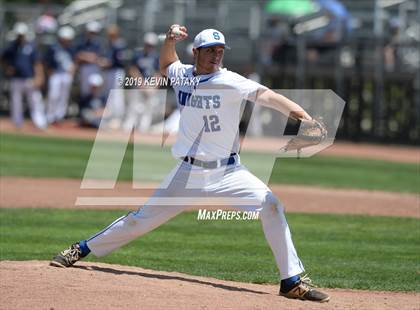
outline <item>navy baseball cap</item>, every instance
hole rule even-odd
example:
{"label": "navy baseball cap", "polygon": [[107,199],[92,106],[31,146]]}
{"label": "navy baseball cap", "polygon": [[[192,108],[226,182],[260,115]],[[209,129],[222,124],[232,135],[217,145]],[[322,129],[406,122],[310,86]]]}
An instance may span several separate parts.
{"label": "navy baseball cap", "polygon": [[194,48],[203,48],[217,45],[221,45],[228,49],[230,49],[226,44],[224,35],[219,31],[214,29],[206,29],[197,34],[194,40],[193,45]]}

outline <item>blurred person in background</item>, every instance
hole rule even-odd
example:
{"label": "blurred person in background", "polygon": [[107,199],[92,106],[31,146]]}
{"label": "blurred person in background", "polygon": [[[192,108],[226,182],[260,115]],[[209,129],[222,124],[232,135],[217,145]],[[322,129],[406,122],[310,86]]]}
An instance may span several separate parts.
{"label": "blurred person in background", "polygon": [[401,23],[399,19],[394,17],[390,19],[386,26],[388,31],[385,32],[386,36],[385,40],[384,53],[384,57],[385,69],[390,72],[395,70],[395,68],[401,65],[399,59],[397,52],[399,44],[401,40],[401,36],[400,29]]}
{"label": "blurred person in background", "polygon": [[[341,46],[347,39],[351,33],[352,29],[351,22],[351,17],[345,6],[339,0],[312,0],[316,7],[316,11],[307,13],[307,14],[295,19],[290,19],[286,24],[286,21],[281,22],[281,18],[271,19],[269,26],[271,30],[270,39],[271,51],[271,60],[264,56],[263,60],[265,64],[271,64],[271,62],[277,62],[283,67],[298,61],[298,54],[297,47],[299,38],[304,38],[306,45],[306,59],[311,62],[319,61],[321,57],[327,62],[334,61],[334,57],[330,57],[330,52],[335,50]],[[295,29],[297,25],[321,19],[319,17],[324,17],[325,21],[319,21],[318,28],[302,33],[296,33]],[[272,42],[277,37],[278,44]],[[265,55],[270,52],[264,51]]]}
{"label": "blurred person in background", "polygon": [[309,61],[315,61],[323,55],[327,56],[325,60],[330,61],[334,59],[334,57],[328,57],[330,51],[333,51],[340,47],[348,38],[352,30],[350,14],[344,5],[339,0],[316,0],[316,1],[328,19],[328,24],[325,26],[313,31],[310,35],[308,41],[308,48],[307,57]]}
{"label": "blurred person in background", "polygon": [[77,45],[76,50],[76,54],[75,58],[79,73],[78,75],[79,81],[79,93],[81,98],[89,94],[90,90],[88,81],[89,77],[93,74],[100,73],[100,68],[98,63],[98,59],[101,51],[101,47],[98,41],[97,36],[102,28],[101,24],[96,21],[92,21],[87,24],[85,33],[84,37],[81,42]]}
{"label": "blurred person in background", "polygon": [[37,34],[41,34],[46,33],[54,34],[57,31],[58,27],[58,23],[56,18],[55,18],[53,13],[49,11],[47,11],[38,17],[35,23],[35,29]]}
{"label": "blurred person in background", "polygon": [[[159,134],[163,132],[164,135],[175,134],[179,131],[179,123],[181,115],[180,110],[175,101],[172,110],[166,119],[160,122],[153,125],[151,129],[151,132]],[[189,43],[185,49],[185,53],[188,58],[187,63],[194,63],[193,43]]]}
{"label": "blurred person in background", "polygon": [[420,69],[420,51],[419,47],[420,37],[420,27],[416,23],[411,21],[403,22],[400,17],[391,17],[385,25],[386,29],[384,32],[385,35],[384,42],[383,56],[386,72],[400,71],[415,72]]}
{"label": "blurred person in background", "polygon": [[[107,105],[111,115],[112,119],[110,123],[110,127],[115,129],[119,128],[125,112],[125,106],[123,84],[125,76],[124,61],[127,48],[124,42],[120,37],[119,33],[119,29],[115,24],[107,28],[108,44],[106,48],[104,57],[100,59],[100,64],[104,71],[104,94],[108,101]],[[111,93],[111,89],[120,89],[119,91],[115,91]]]}
{"label": "blurred person in background", "polygon": [[5,75],[10,78],[10,93],[11,101],[10,108],[12,120],[16,127],[22,127],[24,120],[23,95],[25,95],[29,106],[31,118],[35,126],[44,130],[47,126],[47,121],[45,115],[45,108],[40,89],[44,83],[44,77],[43,68],[39,58],[39,54],[34,43],[27,40],[29,29],[25,23],[19,22],[14,25],[13,31],[16,39],[10,43],[2,53],[1,58],[5,68]]}
{"label": "blurred person in background", "polygon": [[315,32],[313,36],[314,38],[318,38],[327,43],[337,43],[345,40],[350,33],[352,29],[351,22],[351,18],[350,14],[344,5],[340,1],[336,0],[316,0],[317,4],[318,3],[329,19],[329,23],[325,28],[321,28],[319,32]]}
{"label": "blurred person in background", "polygon": [[[159,98],[155,94],[157,89],[157,85],[146,85],[138,85],[139,91],[133,91],[131,96],[124,123],[122,128],[126,131],[130,131],[132,128],[136,128],[141,132],[147,132],[151,128],[155,108],[159,105]],[[142,50],[135,52],[129,70],[129,75],[137,79],[141,78],[142,80],[153,77],[157,78],[161,76],[159,72],[159,54],[156,48],[158,41],[158,37],[154,32],[149,32],[144,35],[144,47]]]}
{"label": "blurred person in background", "polygon": [[66,26],[59,29],[57,33],[57,42],[47,50],[44,61],[47,69],[47,73],[49,77],[48,86],[47,115],[47,120],[49,124],[62,121],[66,115],[75,68],[75,65],[73,60],[74,54],[74,50],[72,44],[75,34],[73,28]]}
{"label": "blurred person in background", "polygon": [[37,45],[41,53],[45,53],[45,49],[52,45],[55,41],[55,35],[58,29],[58,23],[53,13],[48,10],[39,16],[35,22],[34,29],[35,27]]}
{"label": "blurred person in background", "polygon": [[81,125],[84,126],[96,128],[99,128],[102,118],[106,122],[107,118],[104,114],[105,110],[105,106],[106,100],[103,94],[102,88],[104,83],[102,76],[98,72],[90,75],[87,82],[89,91],[86,95],[82,97],[79,103],[79,114]]}

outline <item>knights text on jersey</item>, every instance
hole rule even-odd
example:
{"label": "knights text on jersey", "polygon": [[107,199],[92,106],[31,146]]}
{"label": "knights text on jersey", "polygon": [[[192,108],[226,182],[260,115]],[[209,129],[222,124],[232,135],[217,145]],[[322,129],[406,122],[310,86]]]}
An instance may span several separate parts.
{"label": "knights text on jersey", "polygon": [[241,116],[241,106],[245,99],[254,101],[258,90],[268,88],[226,69],[221,69],[213,74],[193,76],[193,65],[185,65],[178,61],[171,64],[167,70],[167,76],[171,80],[176,96],[181,115],[177,140],[172,149],[173,157],[180,158],[188,155],[204,161],[211,161],[228,157],[230,153],[237,153],[239,149],[239,124]]}

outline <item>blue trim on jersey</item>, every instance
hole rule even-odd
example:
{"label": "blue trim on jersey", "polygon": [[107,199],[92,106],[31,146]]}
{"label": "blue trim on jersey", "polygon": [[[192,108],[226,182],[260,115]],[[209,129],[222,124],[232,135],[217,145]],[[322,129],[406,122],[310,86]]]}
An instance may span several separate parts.
{"label": "blue trim on jersey", "polygon": [[[207,78],[202,79],[201,76],[198,82],[198,84],[209,81],[211,79],[217,75],[220,71],[220,70],[218,71],[210,74],[212,75]],[[209,75],[208,73],[207,75]]]}
{"label": "blue trim on jersey", "polygon": [[203,79],[200,79],[198,83],[199,84],[205,82],[209,80],[215,76],[212,76],[206,79],[201,80]]}

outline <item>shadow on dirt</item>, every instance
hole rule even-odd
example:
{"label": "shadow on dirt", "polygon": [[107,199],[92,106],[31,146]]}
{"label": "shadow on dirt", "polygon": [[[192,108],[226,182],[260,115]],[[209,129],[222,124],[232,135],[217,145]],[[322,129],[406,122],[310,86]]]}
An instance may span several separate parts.
{"label": "shadow on dirt", "polygon": [[141,276],[147,278],[159,279],[164,280],[176,280],[194,283],[212,286],[213,287],[219,288],[230,291],[246,292],[250,293],[259,294],[269,294],[269,293],[238,287],[232,286],[206,281],[195,279],[187,278],[179,276],[164,275],[155,273],[154,274],[150,273],[138,272],[122,270],[111,268],[107,268],[95,266],[73,266],[72,268],[84,269],[84,270],[104,272],[119,275],[128,275]]}

